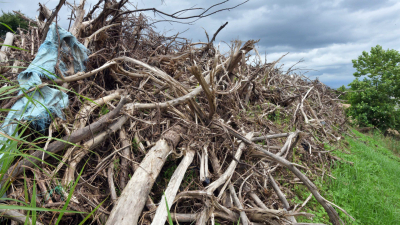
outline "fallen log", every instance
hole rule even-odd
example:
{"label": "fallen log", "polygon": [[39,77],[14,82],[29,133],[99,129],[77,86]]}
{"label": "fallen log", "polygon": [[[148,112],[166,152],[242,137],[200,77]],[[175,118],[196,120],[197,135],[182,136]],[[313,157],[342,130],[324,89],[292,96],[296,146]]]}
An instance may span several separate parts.
{"label": "fallen log", "polygon": [[[230,184],[229,187],[230,192],[235,204],[237,208],[242,209],[243,209],[243,207],[239,199],[236,194],[235,190],[232,184]],[[240,213],[241,223],[244,225],[248,225],[249,223],[249,221],[247,216],[245,212],[241,211]]]}
{"label": "fallen log", "polygon": [[147,154],[140,164],[139,166],[123,191],[112,211],[106,223],[108,225],[115,225],[113,224],[126,225],[137,224],[139,218],[145,205],[146,200],[150,191],[168,156],[178,144],[181,138],[180,134],[185,132],[186,129],[178,125],[177,125],[165,133],[161,139],[156,144]]}
{"label": "fallen log", "polygon": [[[245,143],[241,143],[238,148],[235,154],[235,159],[233,160],[232,161],[229,166],[223,174],[215,181],[206,187],[207,193],[211,194],[218,188],[229,180],[233,174],[242,154],[245,147]],[[246,136],[246,138],[251,139],[253,135],[253,133],[248,133]]]}
{"label": "fallen log", "polygon": [[[0,55],[0,62],[3,62],[1,61],[6,60],[5,53],[10,51],[10,47],[8,46],[12,46],[14,39],[15,35],[13,33],[9,32],[7,32],[6,35],[6,37],[3,43],[2,44],[2,48],[1,46],[0,52],[3,52]],[[4,55],[4,56],[2,55],[3,53]]]}
{"label": "fallen log", "polygon": [[195,152],[192,150],[188,149],[185,156],[173,174],[169,182],[166,190],[160,202],[152,222],[152,225],[164,224],[167,219],[167,215],[168,213],[166,203],[167,200],[168,206],[168,210],[170,210],[177,193],[186,171],[190,164],[192,163]]}
{"label": "fallen log", "polygon": [[[47,199],[54,187],[59,185],[60,177],[66,177],[69,183],[76,174],[75,169],[93,151],[95,157],[89,157],[87,164],[71,200],[82,208],[76,211],[89,212],[98,207],[87,222],[93,224],[105,224],[109,215],[109,224],[165,224],[167,208],[172,209],[172,218],[178,222],[187,222],[198,225],[242,223],[255,224],[303,224],[293,222],[296,216],[310,216],[299,209],[309,211],[312,207],[304,208],[307,201],[295,212],[286,210],[291,209],[290,201],[282,203],[278,197],[284,198],[291,192],[287,188],[279,190],[280,184],[287,183],[291,189],[299,183],[313,187],[306,178],[302,180],[287,174],[287,167],[300,177],[300,169],[312,173],[329,174],[327,170],[337,158],[324,149],[323,141],[336,144],[341,135],[346,133],[344,114],[337,101],[338,95],[322,83],[292,72],[292,67],[286,72],[277,64],[285,55],[270,63],[263,60],[254,45],[256,41],[242,42],[236,39],[230,46],[231,54],[226,54],[213,44],[215,37],[225,24],[206,42],[193,43],[176,35],[169,37],[154,31],[153,24],[158,23],[142,12],[153,9],[128,10],[128,0],[116,1],[100,0],[85,16],[85,0],[80,0],[75,3],[59,0],[59,9],[63,2],[71,8],[71,21],[68,30],[92,52],[85,64],[86,72],[79,72],[62,45],[56,60],[64,61],[66,70],[65,77],[57,75],[55,83],[61,85],[71,102],[65,109],[66,121],[54,120],[45,136],[31,135],[36,139],[31,142],[23,140],[20,150],[38,150],[31,157],[21,162],[21,168],[15,166],[16,174],[22,173],[25,165],[33,165],[25,176],[17,175],[7,196],[22,202],[7,202],[20,205],[32,204],[32,179],[36,179],[40,190],[48,194],[36,197],[37,205]],[[6,81],[1,85],[5,101],[2,105],[9,107],[28,93],[40,92],[46,84],[31,88],[22,95],[17,96],[10,90],[20,67],[26,66],[37,52],[44,34],[41,30],[52,21],[57,11],[52,12],[42,4],[39,19],[27,29],[19,28],[13,45],[22,49],[30,49],[29,53],[10,48],[7,62],[2,64]],[[169,145],[163,134],[176,130],[171,124],[185,124],[185,138],[190,143],[198,143],[199,157],[195,160],[187,154],[168,185],[163,182],[152,188],[155,179],[166,179],[163,165],[175,145]],[[122,106],[122,117],[115,116],[95,126],[100,115],[106,113],[108,109],[97,107],[104,104],[115,110],[114,102],[127,92],[135,100]],[[255,131],[255,138],[246,137],[251,143],[241,140],[224,128],[213,126],[218,122],[240,132],[240,136]],[[126,120],[118,133],[114,132],[107,142],[101,142],[110,134],[104,130],[121,119]],[[58,222],[77,224],[83,221],[79,217],[69,212]],[[64,201],[57,196],[46,202],[46,207],[62,207]],[[46,224],[54,223],[48,213],[37,213],[37,220]],[[171,14],[154,13],[175,18],[186,11],[201,10],[196,7]],[[338,209],[339,207],[316,194],[317,199]],[[49,149],[46,155],[46,164],[40,163],[44,149]],[[155,205],[151,196],[164,196]],[[274,178],[277,184],[277,195],[270,183]],[[86,98],[95,99],[96,104],[81,101]],[[28,187],[28,196],[24,195],[24,178]],[[91,147],[93,141],[101,143],[101,147]],[[5,67],[10,61],[14,62],[14,68]],[[65,134],[68,139],[57,142],[61,136]],[[183,175],[189,175],[185,183],[181,182]],[[214,6],[222,7],[217,3],[206,11],[211,12]],[[191,161],[191,170],[184,173]],[[178,186],[187,188],[179,193]],[[88,129],[76,131],[89,124]],[[68,188],[64,188],[62,192],[65,197]],[[246,54],[253,49],[256,55]],[[289,163],[291,158],[300,164]],[[53,172],[49,173],[49,167],[56,168]],[[119,190],[124,192],[118,200]],[[179,139],[179,131],[173,134]],[[214,182],[207,188],[203,185]],[[241,155],[230,154],[230,150]],[[6,139],[14,138],[7,134]],[[12,175],[13,168],[7,173]],[[58,158],[49,160],[49,156]],[[277,205],[280,210],[273,210]]]}
{"label": "fallen log", "polygon": [[271,139],[285,137],[289,136],[290,133],[283,133],[279,134],[276,134],[263,136],[251,138],[253,139],[250,140],[254,142],[258,141],[262,141],[267,139]]}
{"label": "fallen log", "polygon": [[[220,175],[218,179],[206,187],[206,190],[208,195],[212,195],[214,191],[222,185],[225,185],[221,188],[219,198],[223,194],[227,184],[229,183],[232,176],[235,171],[236,167],[245,147],[245,143],[240,143],[240,144],[234,156],[235,157],[230,164],[226,170],[222,175]],[[208,220],[208,217],[212,214],[213,210],[211,206],[210,201],[207,199],[205,206],[205,207],[199,216],[199,219],[196,224],[206,224]],[[254,136],[252,132],[246,135],[246,137],[250,139]],[[216,168],[218,167],[220,166],[216,166]]]}

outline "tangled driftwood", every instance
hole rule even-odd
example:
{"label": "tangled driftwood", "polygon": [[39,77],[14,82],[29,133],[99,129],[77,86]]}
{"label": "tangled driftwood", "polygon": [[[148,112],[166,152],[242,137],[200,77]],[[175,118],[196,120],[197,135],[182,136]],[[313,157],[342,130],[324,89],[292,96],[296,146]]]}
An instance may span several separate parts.
{"label": "tangled driftwood", "polygon": [[[177,36],[167,37],[153,31],[151,19],[140,12],[147,10],[162,14],[175,20],[205,17],[213,7],[193,17],[180,17],[153,9],[128,10],[128,0],[114,1],[99,1],[86,15],[84,9],[85,0],[81,0],[78,6],[69,4],[76,18],[69,30],[91,51],[86,72],[74,73],[73,66],[68,76],[49,81],[43,85],[58,84],[68,90],[71,105],[65,112],[66,120],[54,120],[47,132],[47,141],[34,144],[46,150],[33,152],[30,158],[16,159],[1,182],[4,186],[11,180],[8,197],[30,202],[23,195],[23,171],[27,177],[28,188],[32,188],[32,179],[36,179],[42,194],[36,198],[40,207],[61,208],[67,194],[79,171],[84,168],[67,209],[89,213],[99,207],[89,219],[98,224],[165,224],[169,210],[173,219],[180,223],[213,224],[216,219],[221,223],[227,224],[239,221],[243,224],[297,224],[296,216],[313,217],[310,213],[300,212],[312,195],[297,209],[290,200],[295,195],[282,184],[304,185],[324,208],[333,224],[341,224],[340,219],[331,202],[322,197],[313,181],[315,177],[329,173],[329,165],[334,159],[325,148],[325,144],[335,145],[346,131],[344,114],[334,91],[317,80],[313,81],[291,71],[284,72],[276,67],[280,60],[271,63],[263,62],[255,47],[256,41],[233,41],[229,54],[222,54],[213,43],[216,36],[227,24],[222,25],[209,42],[192,43]],[[14,65],[26,66],[33,58],[50,24],[65,1],[61,1],[54,12],[40,4],[40,16],[35,21],[20,15],[32,24],[28,30],[20,29],[12,44],[30,52],[11,50],[2,59],[13,59]],[[51,225],[55,221],[54,212],[38,213],[38,222]],[[75,224],[82,220],[82,215],[66,213],[61,221]],[[10,95],[10,99],[1,103],[3,109],[24,96]],[[20,69],[5,72],[4,76],[13,82]],[[48,191],[60,186],[63,194],[49,196]],[[7,216],[25,213],[10,210],[5,212]],[[171,175],[164,177],[169,168],[174,169]],[[255,55],[254,61],[250,63],[250,53]],[[9,200],[7,204],[20,204]],[[43,86],[27,91],[31,92]]]}

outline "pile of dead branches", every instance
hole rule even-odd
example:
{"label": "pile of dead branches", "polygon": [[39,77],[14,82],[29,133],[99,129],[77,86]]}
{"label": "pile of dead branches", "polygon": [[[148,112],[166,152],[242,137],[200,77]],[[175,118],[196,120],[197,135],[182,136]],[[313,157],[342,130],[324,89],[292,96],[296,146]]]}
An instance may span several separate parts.
{"label": "pile of dead branches", "polygon": [[[55,80],[48,80],[47,84],[57,84],[66,88],[70,101],[69,108],[65,112],[66,120],[54,119],[46,132],[47,140],[37,144],[46,150],[31,152],[31,158],[16,159],[1,183],[12,180],[7,197],[29,203],[34,198],[38,207],[60,210],[66,203],[67,196],[72,193],[67,209],[87,214],[63,213],[62,224],[77,224],[94,210],[88,219],[95,224],[165,224],[169,210],[173,221],[182,224],[212,224],[216,221],[221,224],[241,223],[246,224],[295,224],[298,216],[313,217],[302,210],[313,195],[326,211],[333,225],[342,223],[333,204],[323,197],[312,181],[329,173],[330,164],[336,159],[324,147],[336,145],[346,131],[346,120],[334,91],[317,80],[312,81],[296,73],[286,73],[276,67],[280,60],[270,63],[262,60],[255,47],[256,41],[233,41],[227,54],[222,54],[213,42],[221,27],[208,42],[193,43],[178,36],[166,37],[154,31],[152,25],[154,21],[139,10],[128,10],[128,1],[100,1],[85,15],[83,0],[80,5],[69,5],[76,17],[68,30],[90,50],[87,72],[75,73],[72,62],[69,75]],[[18,66],[11,69],[3,68],[3,75],[12,82],[34,57],[58,11],[66,1],[61,0],[59,6],[53,12],[40,4],[40,14],[35,21],[27,18],[31,25],[28,30],[20,29],[14,37],[13,45],[30,51],[9,49],[7,59],[3,64]],[[295,186],[305,186],[311,194],[302,205],[294,205],[292,201],[296,194],[290,190]],[[58,217],[58,212],[38,212],[37,221],[44,224],[54,224]],[[25,221],[26,211],[3,210],[3,216],[21,215],[15,220]],[[15,96],[1,103],[2,108],[10,108],[15,101],[24,96]],[[41,195],[24,194],[24,181],[31,191],[35,180],[36,188]],[[145,9],[175,19],[183,19],[152,9]],[[192,18],[200,18],[207,15],[202,13]],[[6,204],[22,204],[15,201]]]}

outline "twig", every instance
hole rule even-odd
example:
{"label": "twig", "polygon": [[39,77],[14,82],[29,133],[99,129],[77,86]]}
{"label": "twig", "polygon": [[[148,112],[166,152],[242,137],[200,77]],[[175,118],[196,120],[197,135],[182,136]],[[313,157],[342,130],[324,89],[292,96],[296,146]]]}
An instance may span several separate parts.
{"label": "twig", "polygon": [[41,33],[42,35],[41,39],[41,43],[43,43],[46,38],[50,25],[58,13],[62,6],[65,2],[67,0],[60,0],[59,4],[56,6],[56,10],[52,13],[50,17],[47,21]]}
{"label": "twig", "polygon": [[108,181],[111,197],[111,201],[112,199],[113,204],[115,204],[117,200],[117,196],[114,183],[114,164],[112,161],[109,165],[107,176],[108,176]]}

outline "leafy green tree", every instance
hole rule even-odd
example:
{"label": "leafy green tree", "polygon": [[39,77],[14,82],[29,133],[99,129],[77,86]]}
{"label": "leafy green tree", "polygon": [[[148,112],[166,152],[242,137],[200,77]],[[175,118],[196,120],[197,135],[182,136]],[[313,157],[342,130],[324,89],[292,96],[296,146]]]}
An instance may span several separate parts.
{"label": "leafy green tree", "polygon": [[[28,28],[28,22],[25,20],[19,17],[17,14],[8,12],[9,13],[6,13],[2,11],[2,15],[0,17],[0,22],[3,23],[7,25],[15,31],[18,27],[25,28],[25,29]],[[4,36],[7,32],[10,32],[10,30],[5,26],[1,24],[0,25],[0,36]]]}
{"label": "leafy green tree", "polygon": [[352,60],[353,66],[358,71],[353,74],[356,78],[350,85],[352,91],[349,96],[349,102],[351,106],[347,113],[361,126],[366,126],[371,125],[384,130],[388,128],[400,128],[400,112],[397,110],[400,97],[400,53],[395,50],[384,50],[381,46],[377,45],[376,47],[372,47],[370,53],[364,51],[356,60]]}

